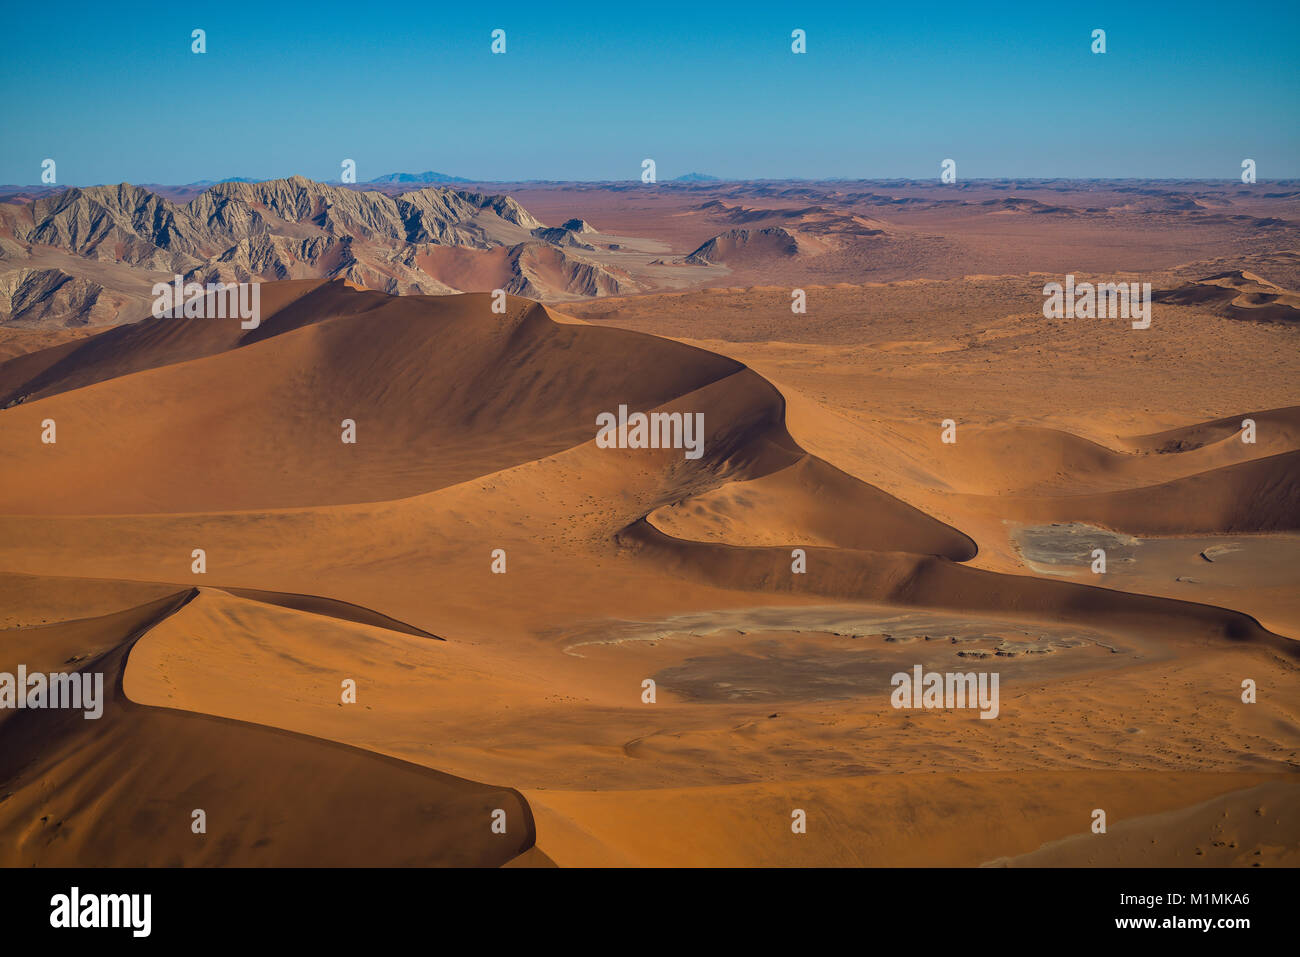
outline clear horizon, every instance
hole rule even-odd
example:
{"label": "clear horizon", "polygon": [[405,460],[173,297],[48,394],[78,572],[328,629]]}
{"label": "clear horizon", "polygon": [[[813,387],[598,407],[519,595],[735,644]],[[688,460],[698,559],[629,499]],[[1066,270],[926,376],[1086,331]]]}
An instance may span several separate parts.
{"label": "clear horizon", "polygon": [[[1,41],[0,86],[6,102],[0,184],[40,185],[42,161],[56,160],[58,186],[131,183],[179,185],[230,178],[339,180],[343,159],[355,160],[357,184],[393,173],[437,172],[480,182],[638,182],[643,158],[655,159],[659,183],[695,171],[725,180],[938,180],[942,160],[956,159],[958,179],[1235,179],[1245,158],[1255,159],[1261,182],[1300,178],[1300,12],[1295,5],[1202,3],[1136,11],[1121,4],[928,6],[921,12],[893,8],[840,10],[755,4],[616,9],[581,3],[556,12],[510,3],[486,12],[388,8],[386,19],[357,22],[352,6],[326,3],[293,9],[199,3],[182,14],[157,3],[122,13],[93,5],[77,9],[58,26],[57,57],[13,28]],[[506,53],[491,53],[492,30],[506,30]],[[806,31],[807,53],[791,52],[792,30]],[[1092,53],[1092,30],[1106,29],[1106,53]],[[191,52],[193,29],[206,30],[206,53]]]}
{"label": "clear horizon", "polygon": [[[1199,183],[1212,184],[1234,183],[1238,180],[1233,177],[966,177],[956,187],[995,183],[1035,184],[1066,183],[1134,183],[1157,184]],[[262,179],[241,177],[173,183],[122,180],[102,183],[58,183],[52,186],[35,183],[0,183],[0,189],[40,190],[45,189],[56,192],[68,189],[88,189],[126,185],[146,188],[155,186],[168,188],[199,187],[209,188],[229,182],[247,182],[253,185],[290,179],[300,173]],[[758,177],[747,179],[718,178],[707,181],[716,185],[780,183],[849,183],[919,185],[935,185],[938,180],[902,177]],[[530,179],[496,180],[466,178],[461,182],[402,182],[389,185],[408,187],[413,190],[425,187],[507,186],[526,185],[549,186],[623,185],[626,181],[593,179]],[[372,181],[342,183],[336,180],[311,180],[324,185],[353,189],[385,186]],[[1270,180],[1261,176],[1256,182],[1288,185],[1300,182],[1298,176]],[[690,182],[660,180],[655,185],[690,186]]]}

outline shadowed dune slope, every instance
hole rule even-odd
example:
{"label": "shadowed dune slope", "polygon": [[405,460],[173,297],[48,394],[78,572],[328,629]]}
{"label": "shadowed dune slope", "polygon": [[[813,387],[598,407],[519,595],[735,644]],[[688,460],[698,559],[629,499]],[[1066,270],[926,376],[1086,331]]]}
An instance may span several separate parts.
{"label": "shadowed dune slope", "polygon": [[[593,438],[597,414],[620,406],[645,412],[744,368],[732,360],[647,335],[553,322],[539,305],[511,299],[507,316],[492,314],[490,296],[389,297],[332,284],[307,297],[323,310],[322,295],[339,302],[338,309],[381,300],[380,306],[307,324],[282,313],[294,328],[197,359],[143,369],[13,407],[0,414],[0,443],[16,477],[0,494],[0,512],[89,514],[203,511],[302,506],[392,499],[418,494],[545,456]],[[57,422],[57,444],[35,443],[47,418]],[[82,466],[94,460],[100,481],[88,489]],[[356,424],[356,444],[342,442],[345,419]],[[77,381],[77,369],[65,368],[63,381]]]}
{"label": "shadowed dune slope", "polygon": [[748,482],[734,482],[651,513],[647,519],[652,525],[681,538],[745,545],[809,544],[856,549],[934,554],[960,561],[975,556],[974,542],[949,526],[810,455],[787,467]]}
{"label": "shadowed dune slope", "polygon": [[[818,495],[871,518],[850,544],[967,558],[975,553],[969,538],[806,455],[784,430],[784,399],[770,384],[731,359],[641,333],[554,322],[542,307],[512,299],[506,315],[493,314],[488,296],[394,298],[330,283],[267,294],[286,303],[257,329],[234,337],[234,321],[198,320],[225,332],[188,346],[212,350],[199,358],[175,351],[176,320],[152,320],[102,334],[16,390],[39,396],[0,414],[0,445],[14,467],[15,480],[0,493],[0,511],[9,514],[118,514],[298,507],[396,499],[421,494],[592,442],[599,412],[666,410],[703,413],[707,440],[704,457],[692,461],[676,450],[654,454],[665,500],[698,494],[729,480],[763,476],[801,462],[789,488],[808,502],[798,508],[805,521],[829,529],[836,521]],[[58,442],[37,441],[47,418],[57,422]],[[356,444],[341,442],[344,419],[356,423]],[[81,466],[97,463],[97,481],[89,489]]]}
{"label": "shadowed dune slope", "polygon": [[816,575],[789,575],[790,552],[782,548],[742,547],[672,538],[643,520],[629,527],[620,537],[626,543],[682,577],[737,589],[802,592],[866,601],[983,612],[996,611],[1115,629],[1129,628],[1153,632],[1176,630],[1182,640],[1194,642],[1221,640],[1257,642],[1300,661],[1300,644],[1269,632],[1248,615],[1207,605],[1140,595],[1072,583],[1004,574],[957,564],[937,556],[815,548],[808,549],[808,565],[817,567]]}
{"label": "shadowed dune slope", "polygon": [[[0,864],[61,866],[107,861],[119,866],[229,865],[370,866],[501,865],[531,848],[535,839],[531,813],[519,792],[483,785],[341,744],[243,722],[135,704],[122,691],[131,646],[152,627],[184,608],[199,592],[192,590],[112,615],[63,624],[0,633],[0,651],[6,671],[23,662],[30,671],[67,671],[67,651],[93,654],[78,666],[85,673],[104,673],[104,713],[93,721],[74,710],[10,711],[0,727]],[[505,835],[491,833],[491,815],[499,807],[514,825]],[[191,829],[193,809],[206,812],[207,832],[196,835]]]}
{"label": "shadowed dune slope", "polygon": [[1300,451],[1293,451],[1196,474],[1158,485],[1092,495],[1063,496],[1011,503],[1007,508],[1028,522],[1085,522],[1133,534],[1158,535],[1184,535],[1200,533],[1234,533],[1291,531],[1300,528]]}
{"label": "shadowed dune slope", "polygon": [[1300,295],[1271,283],[1248,271],[1233,270],[1186,283],[1173,289],[1158,290],[1153,296],[1154,301],[1179,305],[1201,306],[1231,319],[1281,323],[1294,323],[1300,320]]}
{"label": "shadowed dune slope", "polygon": [[[1232,415],[1147,434],[1127,435],[1093,423],[1089,439],[1064,430],[1016,425],[973,425],[962,428],[957,444],[941,445],[935,426],[892,420],[867,420],[850,424],[794,390],[791,394],[793,435],[812,450],[909,504],[960,528],[980,544],[983,555],[995,555],[1006,540],[1009,524],[1085,523],[1136,536],[1176,536],[1291,533],[1300,526],[1300,407],[1290,406]],[[679,537],[747,544],[776,544],[723,526],[736,509],[734,503],[723,516],[694,516],[684,509],[651,515],[652,523]],[[1243,440],[1242,421],[1254,420],[1253,442]],[[835,544],[839,539],[810,537],[811,544]],[[745,501],[759,502],[757,482]]]}
{"label": "shadowed dune slope", "polygon": [[1244,413],[1151,434],[1131,437],[1128,441],[1131,447],[1140,451],[1166,454],[1175,452],[1183,454],[1216,444],[1226,443],[1230,440],[1240,441],[1244,420],[1249,419],[1255,422],[1257,431],[1256,444],[1271,449],[1274,442],[1293,448],[1300,444],[1300,405],[1281,408]]}
{"label": "shadowed dune slope", "polygon": [[[1028,574],[1007,558],[995,570],[964,563],[1009,547],[1013,521],[1091,521],[1124,531],[1289,528],[1296,511],[1296,415],[1288,407],[1258,413],[1259,444],[1240,443],[1233,417],[1134,438],[1179,418],[1100,418],[1078,436],[1052,416],[963,422],[958,446],[941,446],[936,422],[878,415],[869,394],[859,422],[822,408],[742,362],[679,342],[610,327],[566,323],[521,298],[496,315],[487,295],[394,298],[333,283],[266,286],[267,316],[256,331],[218,323],[184,336],[177,320],[149,321],[0,366],[5,387],[25,401],[0,411],[0,600],[11,600],[0,637],[0,668],[103,670],[110,696],[103,719],[46,711],[0,713],[0,864],[850,863],[980,862],[1026,853],[1084,828],[1102,787],[1124,818],[1169,810],[1262,783],[1208,772],[1218,767],[1275,773],[1294,764],[1293,684],[1300,646],[1191,589],[1163,598]],[[959,708],[911,714],[891,706],[888,674],[918,663],[1004,672],[1004,710],[996,723]],[[595,417],[620,408],[703,416],[703,450],[598,446]],[[813,827],[793,849],[780,844],[794,807],[808,808]],[[1031,823],[1010,835],[970,825],[991,816]],[[1238,683],[1244,673],[1265,692],[1244,714]],[[934,773],[998,771],[983,785]],[[660,682],[656,708],[640,698],[647,674]],[[190,831],[192,809],[207,811],[207,835]],[[357,704],[339,701],[344,678],[358,682]],[[44,419],[57,421],[58,443],[40,442]],[[498,547],[509,554],[509,575],[489,566]],[[1150,783],[1137,779],[1152,767],[1180,772]],[[357,444],[340,442],[343,419],[355,421]],[[489,827],[496,808],[506,811],[506,836]],[[197,546],[208,558],[202,576],[189,563]],[[793,548],[806,550],[804,574],[792,567]]]}
{"label": "shadowed dune slope", "polygon": [[[1158,626],[1162,615],[1188,620],[1192,635],[1268,636],[1252,619],[1204,606],[952,566],[976,554],[972,540],[957,530],[804,452],[785,428],[785,398],[770,382],[739,363],[691,346],[623,330],[556,323],[541,306],[511,298],[506,315],[493,314],[490,296],[390,297],[331,282],[290,299],[258,332],[263,338],[197,359],[150,368],[37,400],[0,412],[0,442],[16,477],[0,495],[10,532],[48,540],[57,529],[33,524],[23,533],[19,516],[240,511],[245,533],[237,547],[255,553],[279,535],[296,534],[310,554],[328,554],[360,524],[383,553],[407,561],[445,531],[471,522],[475,538],[533,525],[541,513],[564,519],[586,542],[572,561],[632,544],[654,573],[688,570],[700,580],[743,593],[803,591],[852,599],[1072,617]],[[1292,528],[1297,510],[1296,451],[1193,474],[1163,486],[1041,499],[998,498],[1016,517],[1092,521],[1130,531],[1254,530]],[[676,449],[597,449],[594,440],[596,414],[623,406],[704,414],[704,455],[692,460]],[[791,575],[789,547],[812,546],[813,575]],[[394,506],[371,513],[313,508],[383,500]],[[59,421],[59,443],[43,446],[37,439],[45,416]],[[1125,455],[1074,439],[1105,469],[1107,458]],[[339,421],[356,420],[358,444],[340,443]],[[587,519],[574,517],[578,501],[604,503]],[[80,463],[100,466],[89,488]],[[101,568],[78,564],[76,574],[106,574]],[[1020,460],[1003,454],[1009,473]]]}
{"label": "shadowed dune slope", "polygon": [[418,637],[442,639],[423,630],[373,610],[349,603],[323,597],[246,588],[226,588],[230,594],[254,601],[308,613],[386,629]]}
{"label": "shadowed dune slope", "polygon": [[[1113,438],[1116,449],[1062,430],[1019,426],[973,427],[965,429],[958,444],[932,452],[927,459],[937,481],[960,493],[1003,495],[1010,493],[1067,495],[1086,490],[1100,492],[1163,484],[1210,471],[1296,450],[1300,445],[1300,407],[1264,413],[1251,413],[1147,436]],[[1253,417],[1258,426],[1255,443],[1241,442],[1241,421]]]}
{"label": "shadowed dune slope", "polygon": [[[20,400],[27,401],[140,371],[212,355],[255,340],[254,335],[262,329],[280,331],[295,327],[294,320],[310,314],[315,322],[334,316],[342,303],[359,303],[367,300],[343,295],[343,283],[327,283],[321,280],[295,280],[260,284],[262,324],[256,329],[243,329],[240,319],[148,318],[132,324],[110,328],[85,340],[77,340],[15,358],[0,365],[0,407]],[[306,309],[280,314],[288,306],[304,296],[310,301]]]}

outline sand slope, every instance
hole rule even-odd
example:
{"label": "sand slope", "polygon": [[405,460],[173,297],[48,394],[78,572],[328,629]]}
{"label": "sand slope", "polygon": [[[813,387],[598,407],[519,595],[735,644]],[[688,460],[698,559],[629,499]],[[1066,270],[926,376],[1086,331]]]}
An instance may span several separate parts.
{"label": "sand slope", "polygon": [[[0,412],[0,594],[15,597],[0,647],[8,661],[102,667],[120,683],[103,721],[33,712],[3,716],[0,819],[14,863],[506,863],[791,863],[977,863],[1030,853],[1087,825],[1070,789],[1086,780],[1133,817],[1170,811],[1295,771],[1297,643],[1237,608],[1034,574],[1013,553],[1006,522],[1092,522],[1129,534],[1292,530],[1297,510],[1295,406],[1259,412],[1260,444],[1237,441],[1230,416],[1152,429],[991,422],[963,427],[957,447],[942,446],[936,423],[847,416],[727,355],[639,332],[564,321],[515,297],[498,316],[485,295],[395,298],[334,283],[268,284],[263,327],[184,329],[154,319],[0,364],[3,394],[27,398]],[[1004,717],[989,723],[957,711],[920,717],[890,708],[888,674],[915,663],[1006,674]],[[705,450],[597,448],[596,415],[619,408],[704,414]],[[809,841],[788,847],[790,803],[811,803]],[[986,838],[969,836],[988,812],[1016,822]],[[188,811],[208,808],[208,841],[191,841]],[[1264,689],[1256,706],[1238,699],[1243,676]],[[641,702],[642,680],[654,676],[662,691],[655,705]],[[505,808],[509,834],[491,834],[486,815]],[[339,704],[343,679],[358,681],[358,704]],[[58,422],[58,444],[39,442],[44,418]],[[357,444],[340,442],[341,419],[357,421]],[[805,549],[807,572],[791,569],[793,548]],[[191,571],[193,548],[207,554],[205,573]],[[508,555],[508,572],[494,574],[495,549]]]}
{"label": "sand slope", "polygon": [[[491,788],[331,742],[239,722],[135,704],[125,689],[132,645],[150,630],[182,610],[198,596],[193,590],[117,614],[79,622],[2,634],[6,671],[16,657],[33,669],[60,670],[59,656],[70,647],[94,653],[79,670],[104,672],[108,699],[102,719],[86,721],[78,711],[13,711],[1,722],[0,815],[5,864],[75,865],[102,860],[121,865],[439,865],[500,864],[530,848],[534,838],[528,806],[515,792]],[[503,808],[515,824],[513,836],[490,833],[492,809]],[[207,811],[208,832],[196,835],[190,828],[193,808]],[[337,829],[321,832],[322,820],[336,821]]]}

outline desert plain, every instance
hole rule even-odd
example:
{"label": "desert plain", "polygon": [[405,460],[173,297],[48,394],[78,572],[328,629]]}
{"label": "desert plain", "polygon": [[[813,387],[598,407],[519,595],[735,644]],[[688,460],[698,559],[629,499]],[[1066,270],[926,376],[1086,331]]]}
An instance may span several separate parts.
{"label": "desert plain", "polygon": [[[197,189],[114,186],[0,196],[0,671],[102,672],[105,713],[0,709],[0,864],[8,866],[197,865],[814,866],[1297,866],[1300,844],[1300,184],[1129,181],[534,184],[356,190],[295,179]],[[262,282],[260,323],[150,315],[150,287],[176,273],[194,281]],[[1044,288],[1066,279],[1151,284],[1151,319],[1044,317]],[[597,441],[597,416],[620,408],[703,416],[703,449],[607,447]],[[923,671],[999,674],[999,709],[894,707],[892,675]]]}

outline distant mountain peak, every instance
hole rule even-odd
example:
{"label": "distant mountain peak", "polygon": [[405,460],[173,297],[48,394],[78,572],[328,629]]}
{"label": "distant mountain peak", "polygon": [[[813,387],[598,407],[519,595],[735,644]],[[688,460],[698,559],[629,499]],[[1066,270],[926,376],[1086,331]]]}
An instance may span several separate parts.
{"label": "distant mountain peak", "polygon": [[197,186],[207,187],[224,183],[256,183],[262,181],[255,178],[245,177],[226,177],[218,180],[209,179],[205,179],[192,182],[185,185],[199,187]]}
{"label": "distant mountain peak", "polygon": [[395,172],[371,179],[368,183],[378,184],[395,183],[470,183],[474,180],[433,171],[428,171],[420,173]]}

